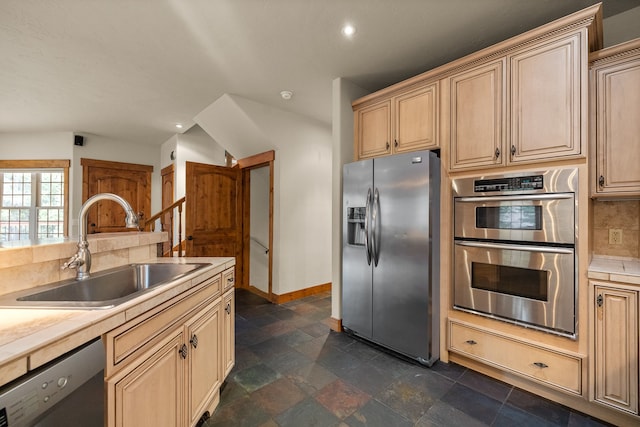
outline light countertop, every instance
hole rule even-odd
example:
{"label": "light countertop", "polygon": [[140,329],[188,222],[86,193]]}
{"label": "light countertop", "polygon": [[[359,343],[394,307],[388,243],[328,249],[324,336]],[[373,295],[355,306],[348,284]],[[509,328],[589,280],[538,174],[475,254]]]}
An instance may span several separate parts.
{"label": "light countertop", "polygon": [[632,284],[640,285],[640,259],[632,258],[625,258],[598,256],[594,256],[588,268],[588,278],[595,279],[604,280]]}
{"label": "light countertop", "polygon": [[221,257],[219,258],[159,258],[147,261],[162,263],[182,263],[205,262],[211,265],[188,274],[166,285],[161,286],[115,307],[106,309],[52,309],[6,308],[0,309],[0,385],[5,383],[95,338],[124,323],[134,317],[164,302],[228,268],[235,266],[235,258]]}

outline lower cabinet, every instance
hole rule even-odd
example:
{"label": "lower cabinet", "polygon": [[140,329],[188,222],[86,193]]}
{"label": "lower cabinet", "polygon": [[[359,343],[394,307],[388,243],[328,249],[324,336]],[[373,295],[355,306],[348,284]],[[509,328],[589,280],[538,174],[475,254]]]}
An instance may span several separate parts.
{"label": "lower cabinet", "polygon": [[634,414],[638,414],[638,370],[639,366],[638,353],[638,330],[639,326],[638,307],[638,291],[631,288],[607,282],[592,282],[592,299],[594,318],[594,335],[592,351],[592,362],[594,371],[592,392],[594,401]]}
{"label": "lower cabinet", "polygon": [[233,276],[233,268],[206,280],[192,289],[137,317],[106,334],[104,338],[107,352],[107,365],[105,370],[107,395],[106,425],[110,427],[167,426],[196,426],[203,417],[207,418],[218,404],[220,386],[234,364],[234,307],[234,290],[232,285],[222,294],[222,277]]}
{"label": "lower cabinet", "polygon": [[497,332],[478,328],[472,325],[449,319],[449,350],[481,362],[543,383],[577,395],[582,394],[581,379],[582,359],[578,356],[561,352],[503,335]]}

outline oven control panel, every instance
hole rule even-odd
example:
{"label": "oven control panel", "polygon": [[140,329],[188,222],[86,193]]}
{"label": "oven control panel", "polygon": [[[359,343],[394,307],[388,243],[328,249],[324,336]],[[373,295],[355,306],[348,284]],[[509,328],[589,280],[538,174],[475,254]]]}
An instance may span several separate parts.
{"label": "oven control panel", "polygon": [[530,176],[506,177],[491,179],[484,179],[474,180],[474,192],[477,193],[511,191],[516,191],[539,190],[544,188],[544,182],[543,175],[532,175]]}

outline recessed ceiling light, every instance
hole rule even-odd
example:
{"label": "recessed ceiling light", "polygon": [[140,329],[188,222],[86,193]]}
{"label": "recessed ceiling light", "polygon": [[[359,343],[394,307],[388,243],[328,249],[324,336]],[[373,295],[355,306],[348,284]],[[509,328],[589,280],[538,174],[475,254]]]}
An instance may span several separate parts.
{"label": "recessed ceiling light", "polygon": [[280,92],[281,97],[285,100],[289,100],[292,98],[293,94],[293,92],[292,91],[284,90]]}
{"label": "recessed ceiling light", "polygon": [[355,27],[354,27],[350,24],[346,24],[341,30],[344,36],[345,35],[346,37],[350,37],[354,35],[356,31]]}
{"label": "recessed ceiling light", "polygon": [[181,129],[183,128],[183,125],[179,123],[178,122],[175,126],[176,128]]}

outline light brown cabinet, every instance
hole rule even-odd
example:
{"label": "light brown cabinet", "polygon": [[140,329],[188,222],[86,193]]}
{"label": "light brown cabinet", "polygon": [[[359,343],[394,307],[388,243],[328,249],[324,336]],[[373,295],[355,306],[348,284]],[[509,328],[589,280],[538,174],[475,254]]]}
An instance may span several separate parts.
{"label": "light brown cabinet", "polygon": [[355,106],[355,159],[361,159],[438,147],[438,94],[439,82],[432,82],[408,91],[397,94],[361,108]]}
{"label": "light brown cabinet", "polygon": [[591,78],[591,111],[595,118],[592,135],[596,140],[591,142],[595,150],[592,154],[595,167],[591,179],[591,192],[593,196],[640,196],[640,131],[640,58],[640,39],[594,53],[590,58],[592,62],[590,74]]}
{"label": "light brown cabinet", "polygon": [[638,291],[605,282],[592,282],[593,291],[592,296],[592,302],[594,309],[594,338],[592,363],[594,364],[593,393],[593,400],[633,414],[638,414],[638,370],[639,366],[638,353]]}
{"label": "light brown cabinet", "polygon": [[515,54],[509,56],[510,78],[510,153],[509,162],[526,162],[544,160],[558,160],[563,158],[584,155],[582,142],[587,136],[583,128],[586,123],[587,93],[587,60],[581,52],[586,51],[586,31],[581,31],[574,34],[553,40],[545,40]]}
{"label": "light brown cabinet", "polygon": [[450,170],[461,170],[554,160],[584,156],[583,141],[586,137],[584,115],[587,83],[586,72],[587,63],[582,53],[586,46],[584,30],[573,34],[553,39],[543,39],[525,46],[497,60],[459,72],[448,78],[449,90]]}
{"label": "light brown cabinet", "polygon": [[505,76],[506,60],[502,59],[490,63],[475,67],[459,73],[447,80],[450,92],[450,157],[452,170],[460,169],[495,166],[504,164],[505,126],[505,103],[506,83]]}
{"label": "light brown cabinet", "polygon": [[465,322],[449,319],[449,350],[467,357],[498,368],[577,395],[582,394],[582,383],[581,378],[582,360],[579,356],[565,353],[561,353],[552,349],[522,341],[514,337],[503,334],[497,331],[480,328]]}
{"label": "light brown cabinet", "polygon": [[[122,427],[144,425],[195,426],[204,414],[213,412],[219,400],[219,389],[234,363],[233,321],[234,269],[231,268],[206,279],[201,283],[182,294],[136,317],[105,335],[105,342],[107,353],[107,365],[105,371],[107,395],[107,425],[111,427]],[[226,291],[223,295],[223,279]]]}
{"label": "light brown cabinet", "polygon": [[384,100],[356,111],[354,128],[356,144],[355,160],[374,157],[389,154],[391,153],[391,100]]}

